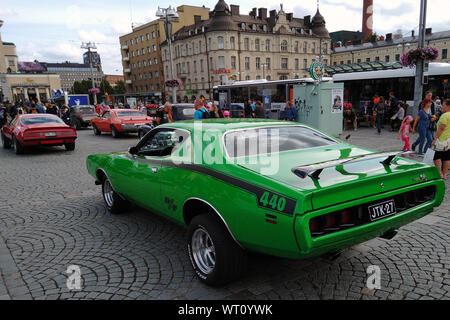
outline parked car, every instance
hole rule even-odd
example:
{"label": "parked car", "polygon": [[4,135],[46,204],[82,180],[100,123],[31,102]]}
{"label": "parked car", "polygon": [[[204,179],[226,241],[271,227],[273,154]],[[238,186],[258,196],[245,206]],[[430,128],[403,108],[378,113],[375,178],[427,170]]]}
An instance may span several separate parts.
{"label": "parked car", "polygon": [[436,168],[415,161],[400,153],[376,153],[343,142],[302,124],[273,120],[211,119],[202,121],[200,128],[193,121],[165,124],[157,127],[127,152],[91,155],[87,159],[87,170],[101,188],[106,206],[111,213],[119,213],[129,209],[129,201],[187,227],[187,252],[195,272],[202,281],[210,285],[221,285],[238,278],[245,270],[248,252],[253,251],[286,258],[307,258],[343,249],[379,236],[392,239],[397,229],[432,212],[444,200],[445,184]]}
{"label": "parked car", "polygon": [[74,127],[77,130],[90,126],[91,122],[91,120],[98,117],[98,115],[95,110],[95,107],[91,105],[78,105],[80,106],[75,106],[71,107],[70,118],[70,125]]}
{"label": "parked car", "polygon": [[16,117],[9,123],[2,127],[1,132],[1,137],[3,148],[8,149],[13,148],[16,154],[23,154],[25,147],[44,146],[60,146],[64,145],[67,151],[73,151],[75,148],[75,141],[77,138],[77,133],[75,129],[67,125],[57,116],[49,114],[24,114]]}
{"label": "parked car", "polygon": [[103,132],[111,132],[113,137],[117,138],[123,133],[138,133],[140,126],[147,124],[152,124],[152,119],[143,113],[139,111],[130,109],[112,109],[105,112],[100,116],[91,120],[92,127],[95,135],[99,135]]}
{"label": "parked car", "polygon": [[[194,104],[173,104],[172,107],[172,113],[173,119],[174,121],[193,120],[195,111]],[[154,128],[154,125],[144,125],[139,128],[138,135],[138,136],[140,140],[143,136]],[[155,108],[152,108],[152,116],[156,118],[157,113]]]}

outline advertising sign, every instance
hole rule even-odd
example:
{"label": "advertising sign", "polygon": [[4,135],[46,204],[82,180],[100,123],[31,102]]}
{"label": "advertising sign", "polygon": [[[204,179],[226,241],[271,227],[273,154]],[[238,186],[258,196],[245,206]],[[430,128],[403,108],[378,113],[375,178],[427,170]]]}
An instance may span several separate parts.
{"label": "advertising sign", "polygon": [[89,99],[88,95],[69,95],[68,98],[68,103],[70,107],[77,105],[89,105]]}
{"label": "advertising sign", "polygon": [[343,102],[344,90],[342,89],[332,89],[332,96],[331,113],[343,113]]}
{"label": "advertising sign", "polygon": [[128,105],[133,108],[134,106],[134,109],[137,105],[137,99],[135,98],[127,98],[126,100]]}

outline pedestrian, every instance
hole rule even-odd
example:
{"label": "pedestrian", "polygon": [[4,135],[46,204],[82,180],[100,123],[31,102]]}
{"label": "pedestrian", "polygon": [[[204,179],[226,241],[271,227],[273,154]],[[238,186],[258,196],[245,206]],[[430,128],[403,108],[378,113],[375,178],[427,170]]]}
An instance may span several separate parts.
{"label": "pedestrian", "polygon": [[219,110],[216,104],[214,103],[213,102],[209,110],[210,118],[221,118],[220,115]]}
{"label": "pedestrian", "polygon": [[373,113],[372,109],[369,105],[369,103],[370,102],[366,101],[361,104],[360,103],[359,117],[363,119],[367,124],[369,127],[373,126],[373,119],[372,115]]}
{"label": "pedestrian", "polygon": [[403,121],[405,117],[405,110],[404,105],[403,103],[399,103],[397,112],[391,117],[391,130],[392,132],[398,130],[398,129],[403,122]]}
{"label": "pedestrian", "polygon": [[196,111],[195,110],[194,116],[194,120],[199,120],[206,119],[210,118],[210,115],[207,109],[204,107],[203,102],[201,99],[196,99],[194,103],[194,107]]}
{"label": "pedestrian", "polygon": [[265,110],[262,106],[262,105],[260,101],[258,101],[255,103],[254,118],[263,119],[265,119],[266,118],[266,114]]}
{"label": "pedestrian", "polygon": [[296,121],[297,117],[297,110],[292,106],[291,102],[287,102],[286,104],[285,115],[285,120],[292,121]]}
{"label": "pedestrian", "polygon": [[[389,94],[389,99],[387,102],[387,110],[386,115],[388,118],[389,119],[393,117],[398,111],[399,105],[399,101],[395,96],[394,92],[392,90]],[[401,119],[400,123],[401,125],[401,121],[404,119]],[[393,128],[392,131],[394,131]]]}
{"label": "pedestrian", "polygon": [[412,131],[412,127],[411,125],[414,120],[412,116],[408,116],[406,117],[405,117],[400,127],[398,135],[399,137],[404,143],[403,151],[411,151],[410,140],[410,132]]}
{"label": "pedestrian", "polygon": [[436,99],[435,104],[435,111],[434,115],[437,115],[435,116],[439,117],[441,116],[443,112],[443,108],[442,103],[440,99]]}
{"label": "pedestrian", "polygon": [[252,118],[253,116],[253,111],[252,107],[253,103],[251,99],[249,99],[245,105],[244,108],[244,114],[245,118]]}
{"label": "pedestrian", "polygon": [[[38,103],[34,105],[34,109],[38,112],[37,113],[43,114],[46,113],[46,112],[43,106],[38,102]],[[34,112],[32,109],[32,112],[30,113],[34,113]],[[32,108],[33,109],[33,105]]]}
{"label": "pedestrian", "polygon": [[5,125],[7,121],[7,116],[6,107],[5,109],[4,105],[0,105],[0,128],[4,126],[2,125]]}
{"label": "pedestrian", "polygon": [[416,127],[418,128],[419,138],[412,144],[412,149],[414,152],[418,144],[419,146],[419,150],[418,154],[423,156],[431,146],[433,139],[432,132],[430,128],[431,124],[431,119],[432,115],[431,110],[432,101],[430,98],[426,98],[421,104],[421,109],[418,114],[417,118],[416,118],[414,123],[412,132],[415,133],[416,131]]}
{"label": "pedestrian", "polygon": [[[430,109],[432,114],[436,114],[435,111],[436,111],[435,108],[435,104],[433,100],[433,95],[432,91],[428,90],[430,91],[426,91],[425,95],[425,99],[424,100],[428,99],[431,100],[431,105]],[[421,106],[420,105],[419,108],[419,112],[421,108]]]}
{"label": "pedestrian", "polygon": [[344,111],[344,129],[347,130],[348,123],[349,125],[350,123],[353,127],[354,131],[357,131],[357,119],[356,115],[352,109],[351,108]]}
{"label": "pedestrian", "polygon": [[376,122],[378,134],[381,134],[381,130],[383,126],[383,123],[385,111],[386,109],[384,97],[380,97],[376,99],[378,102],[375,106],[374,111],[376,114]]}
{"label": "pedestrian", "polygon": [[439,170],[443,179],[446,180],[448,172],[450,168],[450,99],[446,99],[442,108],[443,113],[439,120],[437,124],[438,129],[435,135],[433,140],[432,145],[435,150],[434,162],[436,166]]}
{"label": "pedestrian", "polygon": [[230,117],[230,111],[226,110],[222,112],[224,113],[223,114],[224,118],[229,119]]}

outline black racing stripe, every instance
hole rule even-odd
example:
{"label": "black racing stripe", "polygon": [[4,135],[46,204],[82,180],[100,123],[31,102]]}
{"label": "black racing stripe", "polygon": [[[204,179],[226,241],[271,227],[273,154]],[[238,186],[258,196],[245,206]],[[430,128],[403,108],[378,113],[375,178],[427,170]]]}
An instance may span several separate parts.
{"label": "black racing stripe", "polygon": [[[296,204],[296,200],[271,190],[260,187],[243,180],[231,176],[205,167],[200,165],[186,164],[177,164],[170,161],[162,161],[147,159],[132,158],[133,160],[144,163],[176,168],[189,170],[207,175],[254,194],[257,199],[257,205],[270,211],[287,215],[292,216],[295,210]],[[264,193],[269,193],[273,198],[274,194],[279,199],[284,198],[286,201],[285,205],[281,210],[273,209],[264,204],[260,201]]]}

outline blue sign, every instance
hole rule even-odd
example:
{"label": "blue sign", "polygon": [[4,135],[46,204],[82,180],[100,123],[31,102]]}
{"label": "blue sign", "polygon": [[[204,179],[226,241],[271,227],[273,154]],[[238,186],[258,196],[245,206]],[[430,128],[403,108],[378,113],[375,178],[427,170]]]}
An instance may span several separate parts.
{"label": "blue sign", "polygon": [[70,107],[77,105],[89,105],[89,100],[87,95],[69,95],[68,98],[68,103]]}

